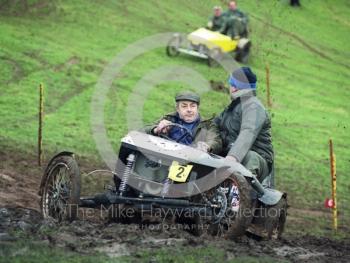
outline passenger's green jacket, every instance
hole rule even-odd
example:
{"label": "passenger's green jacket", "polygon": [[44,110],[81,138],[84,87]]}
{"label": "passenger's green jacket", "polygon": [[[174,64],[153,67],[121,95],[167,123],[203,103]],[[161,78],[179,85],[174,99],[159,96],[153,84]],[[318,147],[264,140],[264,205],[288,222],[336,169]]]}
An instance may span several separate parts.
{"label": "passenger's green jacket", "polygon": [[248,152],[250,150],[254,151],[261,155],[270,165],[273,163],[274,157],[271,134],[271,121],[268,113],[262,104],[255,95],[255,92],[252,92],[247,95],[243,96],[232,101],[232,102],[214,121],[220,131],[223,144],[223,155],[230,155],[235,157],[240,163]]}
{"label": "passenger's green jacket", "polygon": [[[210,152],[217,154],[221,153],[222,149],[222,143],[219,131],[215,124],[212,121],[212,119],[205,120],[201,119],[198,125],[195,129],[193,134],[194,140],[192,145],[194,145],[195,146],[197,142],[202,141],[208,144],[210,148]],[[176,114],[176,112],[172,113],[167,114],[160,119],[156,124],[148,126],[143,130],[148,134],[157,135],[153,133],[154,128],[157,126],[160,121],[164,119],[173,122],[175,122]]]}
{"label": "passenger's green jacket", "polygon": [[213,31],[218,31],[223,27],[225,22],[225,18],[222,15],[218,16],[212,16],[210,20],[208,21],[212,23],[212,26],[208,28]]}

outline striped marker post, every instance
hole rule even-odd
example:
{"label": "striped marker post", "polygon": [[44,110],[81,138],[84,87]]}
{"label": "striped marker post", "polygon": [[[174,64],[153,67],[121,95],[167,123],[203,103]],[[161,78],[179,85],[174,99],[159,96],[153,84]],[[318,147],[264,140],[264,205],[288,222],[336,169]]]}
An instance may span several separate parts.
{"label": "striped marker post", "polygon": [[333,203],[332,207],[333,211],[333,228],[336,233],[338,225],[337,211],[337,207],[336,184],[336,157],[334,153],[332,139],[329,140],[330,154],[330,167],[331,177],[332,195],[332,199]]}

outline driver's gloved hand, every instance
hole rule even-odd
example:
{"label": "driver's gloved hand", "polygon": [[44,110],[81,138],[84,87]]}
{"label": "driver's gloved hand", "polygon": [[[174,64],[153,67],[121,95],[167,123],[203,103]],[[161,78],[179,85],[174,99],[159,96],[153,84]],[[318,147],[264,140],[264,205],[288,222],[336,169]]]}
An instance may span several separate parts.
{"label": "driver's gloved hand", "polygon": [[164,119],[162,120],[158,123],[157,127],[155,127],[153,131],[155,134],[159,134],[162,133],[167,134],[169,131],[169,127],[170,129],[169,125],[173,123],[167,120]]}
{"label": "driver's gloved hand", "polygon": [[202,141],[198,141],[200,142],[197,142],[196,149],[198,149],[205,152],[209,152],[210,150],[210,146],[206,143]]}

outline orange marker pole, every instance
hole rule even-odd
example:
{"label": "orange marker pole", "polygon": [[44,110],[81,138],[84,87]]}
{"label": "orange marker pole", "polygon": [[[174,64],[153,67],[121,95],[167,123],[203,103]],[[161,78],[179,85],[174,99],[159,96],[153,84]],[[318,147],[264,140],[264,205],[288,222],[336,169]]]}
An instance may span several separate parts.
{"label": "orange marker pole", "polygon": [[333,150],[333,144],[332,139],[329,140],[330,152],[330,160],[331,180],[332,190],[333,210],[333,228],[336,233],[337,230],[338,223],[337,216],[337,209],[336,182],[336,157]]}

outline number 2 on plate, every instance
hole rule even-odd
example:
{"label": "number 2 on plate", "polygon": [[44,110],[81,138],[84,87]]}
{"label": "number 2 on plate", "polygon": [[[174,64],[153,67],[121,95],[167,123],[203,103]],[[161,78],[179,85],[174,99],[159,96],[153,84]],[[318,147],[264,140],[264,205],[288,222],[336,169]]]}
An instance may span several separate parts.
{"label": "number 2 on plate", "polygon": [[170,167],[169,171],[168,178],[171,179],[176,182],[185,182],[193,167],[193,165],[180,165],[177,161],[173,161],[171,166]]}

